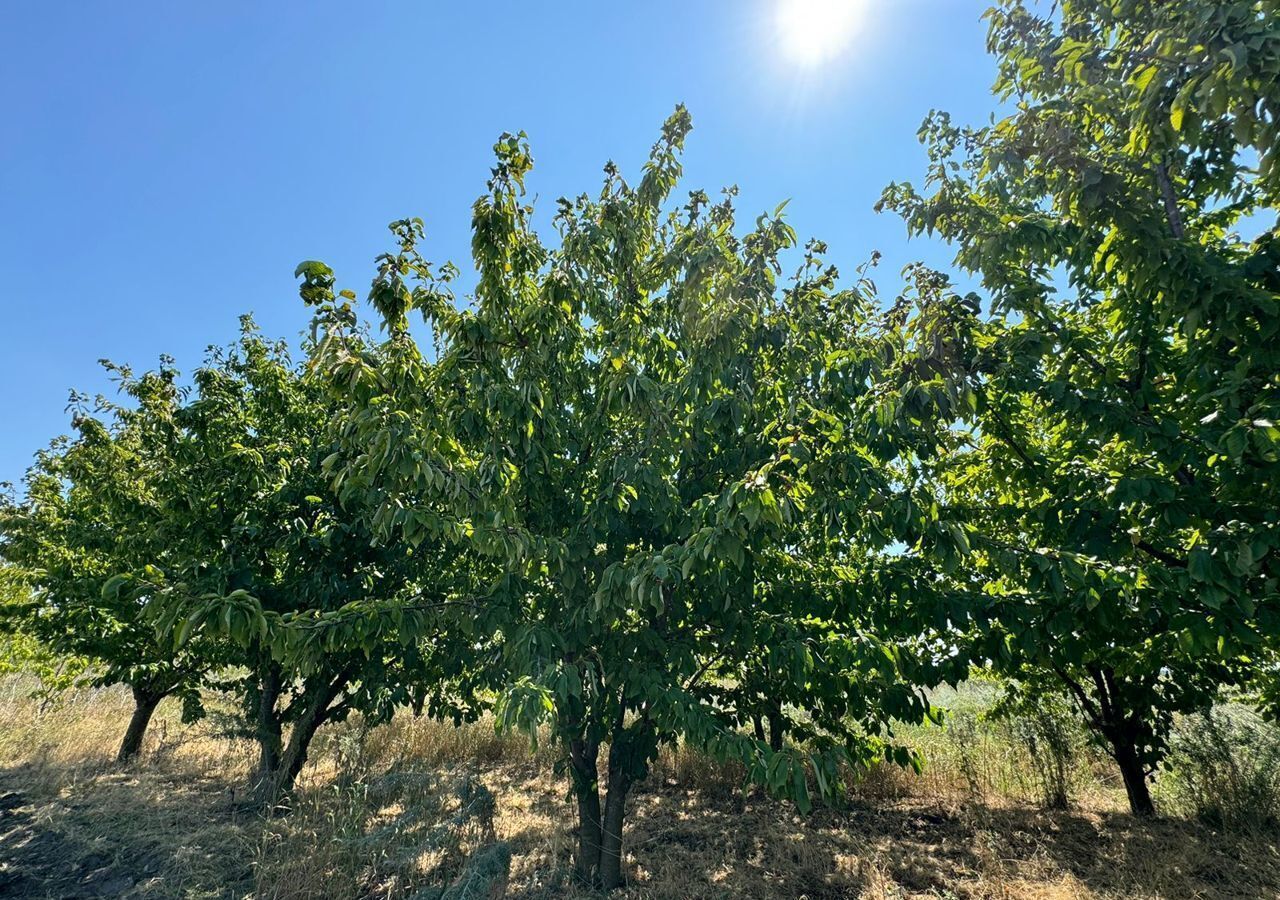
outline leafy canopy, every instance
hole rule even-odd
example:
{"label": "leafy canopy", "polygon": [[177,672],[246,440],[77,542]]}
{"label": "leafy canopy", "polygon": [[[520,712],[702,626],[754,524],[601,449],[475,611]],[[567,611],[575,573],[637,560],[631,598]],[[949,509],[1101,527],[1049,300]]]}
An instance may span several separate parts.
{"label": "leafy canopy", "polygon": [[[351,292],[334,293],[334,274],[320,262],[300,265],[303,298],[321,308],[318,362],[351,400],[342,424],[348,455],[331,467],[342,501],[377,507],[372,522],[385,540],[448,540],[497,569],[472,603],[479,630],[500,637],[501,722],[531,730],[543,722],[574,753],[612,744],[611,764],[626,784],[642,776],[660,743],[678,738],[746,763],[760,780],[808,805],[811,773],[822,791],[835,790],[835,766],[887,752],[905,763],[911,756],[890,741],[890,719],[917,720],[931,710],[920,688],[943,673],[880,613],[889,604],[861,589],[863,571],[894,563],[886,549],[954,533],[935,522],[936,503],[916,495],[920,458],[933,452],[933,423],[958,400],[946,386],[902,387],[909,303],[885,315],[865,278],[842,288],[820,242],[809,242],[784,280],[782,256],[798,243],[780,208],[739,237],[731,190],[716,204],[698,190],[679,208],[669,204],[690,119],[681,107],[667,122],[635,186],[610,163],[599,194],[558,201],[553,247],[536,235],[524,191],[533,160],[522,135],[500,139],[489,189],[474,205],[472,250],[479,284],[465,304],[452,295],[453,266],[435,266],[420,256],[421,221],[394,222],[399,251],[382,257],[369,297],[389,335],[376,354],[348,339],[355,322]],[[760,698],[738,689],[741,678],[762,657],[776,673],[773,699],[805,711],[793,724],[814,752],[774,751],[738,729]],[[407,328],[411,312],[425,318],[433,345],[424,353]]]}
{"label": "leafy canopy", "polygon": [[74,437],[56,439],[27,473],[24,496],[7,496],[0,506],[0,554],[23,585],[23,598],[6,606],[14,632],[37,640],[55,655],[83,660],[95,684],[125,683],[150,695],[182,694],[189,715],[199,714],[199,687],[206,673],[218,662],[214,649],[201,641],[176,651],[168,641],[158,638],[144,611],[156,577],[175,549],[160,538],[160,527],[167,515],[161,486],[169,476],[181,438],[175,416],[182,398],[175,371],[167,358],[158,370],[137,376],[128,368],[104,363],[119,381],[123,402],[72,395]]}
{"label": "leafy canopy", "polygon": [[1074,695],[1087,719],[1117,748],[1125,743],[1147,769],[1162,756],[1172,712],[1204,706],[1222,685],[1248,676],[1276,631],[1280,494],[1280,291],[1275,125],[1280,103],[1280,36],[1271,4],[1246,0],[1216,3],[1073,0],[1052,17],[1012,0],[990,11],[990,47],[1000,60],[996,92],[1014,111],[987,128],[958,128],[944,113],[931,114],[921,131],[931,157],[924,188],[890,185],[881,204],[901,213],[914,233],[936,233],[957,245],[959,266],[979,275],[992,303],[990,319],[956,308],[953,364],[944,377],[966,385],[978,400],[938,470],[939,492],[968,527],[973,554],[960,587],[973,593],[970,623],[978,651],[1023,678],[1060,681]]}
{"label": "leafy canopy", "polygon": [[170,548],[170,557],[160,573],[151,607],[159,629],[180,649],[197,635],[225,641],[231,661],[243,667],[247,676],[222,683],[241,695],[248,720],[270,718],[269,729],[278,738],[280,725],[305,719],[311,728],[356,709],[377,721],[402,706],[473,716],[472,708],[448,695],[445,673],[433,668],[437,624],[415,606],[425,592],[444,590],[450,576],[430,546],[376,543],[361,508],[341,505],[331,490],[322,463],[337,452],[330,425],[338,411],[325,385],[292,362],[284,344],[265,340],[247,317],[239,342],[225,350],[215,350],[194,376],[194,391],[175,414],[183,438],[165,488],[166,516],[156,525],[156,541]]}

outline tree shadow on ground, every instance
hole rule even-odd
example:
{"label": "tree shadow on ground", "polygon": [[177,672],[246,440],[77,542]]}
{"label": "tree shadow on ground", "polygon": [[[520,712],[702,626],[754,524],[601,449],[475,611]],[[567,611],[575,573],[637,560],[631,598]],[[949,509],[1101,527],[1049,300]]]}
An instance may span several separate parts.
{"label": "tree shadow on ground", "polygon": [[1274,832],[1221,831],[1198,822],[1171,817],[1143,820],[1127,814],[1037,810],[1024,808],[979,807],[969,817],[976,832],[985,836],[998,857],[1015,860],[1039,859],[1100,895],[1124,896],[1227,898],[1280,896],[1280,835]]}
{"label": "tree shadow on ground", "polygon": [[[671,781],[647,783],[631,801],[626,841],[628,888],[619,896],[641,898],[773,898],[930,897],[1076,897],[1223,898],[1280,896],[1280,855],[1275,834],[1225,834],[1186,820],[1160,819],[1149,822],[1115,813],[901,799],[851,803],[844,809],[823,809],[802,817],[791,807],[755,792],[698,792]],[[573,815],[560,794],[550,792],[532,802],[548,826],[527,826],[510,837],[518,847],[547,846],[547,828],[559,830],[557,867],[567,873]],[[561,881],[523,887],[513,878],[513,897],[530,900],[573,895],[563,874]]]}
{"label": "tree shadow on ground", "polygon": [[[653,777],[632,796],[626,838],[628,886],[617,898],[896,898],[1079,897],[1214,898],[1280,896],[1280,854],[1276,835],[1224,832],[1173,817],[1144,823],[1122,814],[1089,810],[1046,811],[1023,806],[904,798],[868,800],[800,816],[792,806],[725,782]],[[234,788],[240,773],[202,757],[170,765],[152,758],[124,768],[103,761],[66,772],[28,765],[0,769],[0,896],[36,900],[86,898],[246,897],[255,889],[255,850],[264,838],[263,819],[241,807]],[[497,835],[511,843],[514,854],[508,897],[530,900],[591,896],[570,883],[573,813],[563,783],[543,767],[520,765],[480,767],[471,764],[440,772],[385,772],[349,786],[376,815],[362,815],[351,846],[384,860],[403,849],[407,874],[439,815],[438,799],[463,769],[476,769],[495,794]],[[310,868],[324,869],[322,846],[333,845],[334,823],[325,818],[346,795],[341,777],[311,789],[308,811],[284,828],[280,853]],[[376,884],[398,896],[410,886],[398,870]],[[274,884],[299,887],[294,874],[279,870]],[[355,890],[354,874],[342,886]]]}
{"label": "tree shadow on ground", "polygon": [[241,848],[244,818],[223,778],[137,766],[102,765],[82,768],[60,785],[51,785],[31,764],[0,769],[0,876],[0,895],[16,898],[160,898],[189,893],[212,898],[244,896],[253,880],[247,853],[226,854],[227,846]]}

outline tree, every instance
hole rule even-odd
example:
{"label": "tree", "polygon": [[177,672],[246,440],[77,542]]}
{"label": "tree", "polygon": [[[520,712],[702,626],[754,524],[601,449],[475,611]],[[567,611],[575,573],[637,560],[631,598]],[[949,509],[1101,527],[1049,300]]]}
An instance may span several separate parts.
{"label": "tree", "polygon": [[403,706],[469,715],[466,704],[446,699],[446,673],[432,668],[432,640],[447,640],[439,617],[429,617],[426,601],[466,578],[468,570],[438,556],[433,545],[376,544],[360,507],[339,504],[321,466],[326,457],[339,455],[330,433],[337,410],[323,384],[292,363],[286,345],[265,340],[246,316],[239,342],[226,350],[214,350],[195,375],[193,395],[174,412],[182,436],[163,487],[166,515],[155,524],[155,541],[171,549],[156,580],[152,603],[160,630],[181,648],[200,634],[231,645],[231,659],[248,673],[221,686],[239,696],[247,731],[260,743],[260,762],[254,777],[257,800],[271,808],[284,801],[306,761],[312,738],[321,725],[357,710],[376,723]]}
{"label": "tree", "polygon": [[1273,216],[1278,197],[1276,118],[1280,111],[1280,32],[1271,2],[1069,0],[1046,16],[1011,0],[990,11],[990,47],[1000,60],[996,91],[1014,110],[990,127],[962,129],[937,112],[921,128],[931,159],[924,194],[907,185],[890,185],[881,204],[902,214],[913,233],[936,233],[958,245],[958,265],[981,276],[994,316],[984,319],[938,282],[932,287],[941,306],[949,296],[956,311],[940,342],[951,349],[939,379],[964,384],[977,401],[937,471],[939,494],[968,525],[972,556],[957,587],[972,597],[967,615],[977,650],[1023,681],[1063,684],[1120,766],[1134,814],[1154,812],[1146,779],[1162,759],[1172,715],[1208,705],[1221,687],[1247,678],[1276,631],[1280,490],[1280,379],[1280,239]]}
{"label": "tree", "polygon": [[28,630],[26,613],[29,609],[30,591],[21,572],[9,565],[0,565],[0,675],[13,674],[34,675],[40,682],[39,694],[48,696],[72,687],[86,678],[87,663],[82,657],[61,656]]}
{"label": "tree", "polygon": [[[331,468],[343,503],[374,506],[379,535],[404,541],[446,540],[498,567],[495,576],[474,599],[476,626],[498,640],[499,722],[510,727],[549,728],[569,775],[578,810],[577,875],[609,890],[622,882],[622,836],[627,796],[664,744],[679,740],[746,763],[754,777],[808,808],[811,786],[828,797],[839,788],[838,769],[882,754],[905,764],[915,758],[892,740],[891,720],[915,721],[932,711],[918,686],[941,678],[944,670],[874,617],[882,598],[861,591],[860,571],[893,558],[887,549],[938,529],[931,510],[914,492],[916,454],[932,452],[932,406],[945,392],[883,390],[876,377],[902,356],[902,332],[883,317],[866,281],[842,290],[819,242],[810,242],[789,285],[779,287],[780,258],[797,240],[777,210],[737,237],[731,191],[714,206],[700,190],[680,209],[667,209],[690,120],[681,107],[666,124],[635,187],[610,163],[600,195],[558,201],[558,246],[548,249],[533,231],[523,183],[533,164],[522,135],[501,138],[489,191],[474,205],[472,250],[479,277],[473,300],[460,306],[451,292],[453,266],[433,266],[418,253],[424,226],[416,219],[392,224],[400,248],[381,257],[369,298],[389,333],[377,356],[348,345],[354,293],[335,294],[333,272],[319,262],[300,265],[303,298],[320,308],[317,362],[352,399],[343,422],[348,459]],[[740,729],[759,708],[737,680],[767,658],[772,701],[806,711],[790,725],[805,746],[771,746]],[[411,311],[424,315],[434,347],[424,355],[407,328]],[[602,792],[599,756],[608,747]]]}
{"label": "tree", "polygon": [[8,606],[9,631],[39,642],[57,656],[81,658],[94,685],[127,684],[136,706],[118,752],[120,762],[136,757],[157,704],[168,695],[181,696],[188,719],[201,714],[199,688],[216,657],[206,642],[194,642],[178,650],[158,637],[144,613],[153,566],[166,564],[170,548],[155,539],[155,525],[165,515],[157,488],[172,463],[177,434],[173,416],[181,398],[170,362],[165,359],[158,370],[136,378],[128,368],[106,365],[117,377],[129,405],[116,404],[100,396],[93,405],[81,395],[72,396],[74,438],[60,438],[43,451],[27,474],[24,496],[7,495],[0,505],[0,556],[23,585],[24,597]]}

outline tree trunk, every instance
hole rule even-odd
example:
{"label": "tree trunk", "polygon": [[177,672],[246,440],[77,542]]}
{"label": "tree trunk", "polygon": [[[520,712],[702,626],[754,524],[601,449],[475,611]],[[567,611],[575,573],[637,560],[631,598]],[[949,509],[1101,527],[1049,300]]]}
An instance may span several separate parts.
{"label": "tree trunk", "polygon": [[281,717],[277,707],[282,687],[282,675],[279,665],[268,662],[260,678],[256,732],[260,748],[258,776],[261,780],[269,779],[280,767],[283,745]]}
{"label": "tree trunk", "polygon": [[776,752],[783,750],[785,735],[785,721],[779,703],[768,702],[765,713],[753,713],[751,718],[755,739],[763,743],[767,742],[772,750]]}
{"label": "tree trunk", "polygon": [[603,818],[600,857],[600,885],[603,890],[610,891],[622,886],[622,839],[626,800],[631,784],[621,753],[615,752],[620,742],[615,741],[610,750],[608,789]]}
{"label": "tree trunk", "polygon": [[329,682],[305,692],[303,697],[305,704],[300,716],[293,726],[288,741],[279,757],[277,767],[260,778],[257,792],[259,802],[270,811],[276,810],[292,791],[297,778],[306,762],[310,744],[316,732],[333,711],[332,704],[347,683],[346,674],[341,674]]}
{"label": "tree trunk", "polygon": [[770,708],[768,716],[770,748],[775,752],[781,751],[784,745],[785,731],[785,720],[782,714],[780,703],[773,703]]}
{"label": "tree trunk", "polygon": [[1126,736],[1118,736],[1112,739],[1113,755],[1121,771],[1131,812],[1135,816],[1145,818],[1154,817],[1155,811],[1147,781],[1145,768],[1142,763],[1133,740]]}
{"label": "tree trunk", "polygon": [[598,762],[599,744],[583,739],[573,739],[570,744],[570,759],[574,789],[578,810],[578,844],[575,859],[575,877],[589,887],[610,891],[622,886],[622,839],[626,798],[633,783],[628,768],[626,737],[616,733],[610,746],[607,788],[603,805],[598,783]]}
{"label": "tree trunk", "polygon": [[153,691],[134,685],[132,691],[135,703],[135,707],[117,755],[117,762],[125,763],[136,757],[140,750],[150,721],[159,702],[164,696],[163,692]]}
{"label": "tree trunk", "polygon": [[309,710],[305,717],[294,725],[277,770],[271,799],[277,801],[285,797],[293,788],[297,778],[306,763],[311,742],[316,732],[327,716],[327,710]]}
{"label": "tree trunk", "polygon": [[593,887],[598,886],[602,838],[602,826],[601,805],[598,781],[598,743],[576,738],[570,743],[571,772],[578,813],[578,844],[575,860],[575,876],[582,884]]}
{"label": "tree trunk", "polygon": [[1112,757],[1120,768],[1132,814],[1143,818],[1154,816],[1155,812],[1146,777],[1147,773],[1139,752],[1139,736],[1143,733],[1142,720],[1133,703],[1126,701],[1123,681],[1118,678],[1110,666],[1091,665],[1086,667],[1093,682],[1094,695],[1092,699],[1080,682],[1070,676],[1064,669],[1056,668],[1057,673],[1074,695],[1090,727],[1110,744]]}

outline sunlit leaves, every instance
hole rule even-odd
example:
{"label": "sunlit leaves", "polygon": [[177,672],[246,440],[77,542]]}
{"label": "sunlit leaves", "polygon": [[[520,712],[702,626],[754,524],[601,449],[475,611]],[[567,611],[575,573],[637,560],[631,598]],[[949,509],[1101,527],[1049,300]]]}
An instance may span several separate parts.
{"label": "sunlit leaves", "polygon": [[[664,126],[635,187],[610,163],[600,191],[558,201],[558,242],[548,246],[534,230],[525,187],[533,161],[523,134],[500,138],[488,191],[474,203],[472,254],[479,276],[474,296],[459,305],[409,302],[436,280],[433,268],[415,266],[420,229],[395,223],[399,254],[380,257],[371,299],[392,337],[375,351],[355,351],[321,309],[320,364],[349,405],[340,431],[345,454],[325,463],[345,504],[365,505],[374,534],[389,544],[442,544],[500,570],[478,607],[501,653],[487,663],[501,680],[499,723],[532,731],[542,724],[566,747],[612,741],[630,778],[640,778],[660,743],[681,739],[739,760],[774,790],[808,805],[810,785],[829,795],[841,781],[833,768],[895,753],[885,721],[923,717],[929,708],[912,679],[937,680],[939,672],[917,664],[889,619],[885,641],[865,637],[881,610],[860,595],[874,566],[892,568],[894,543],[915,544],[935,527],[936,504],[915,496],[914,460],[935,453],[938,425],[964,397],[945,378],[917,385],[915,341],[930,341],[939,360],[949,354],[944,315],[914,295],[885,316],[862,269],[854,286],[843,287],[820,242],[809,242],[794,277],[784,278],[783,256],[800,248],[781,206],[740,229],[731,188],[717,204],[696,190],[682,208],[672,202],[691,119],[680,107]],[[817,755],[782,754],[741,731],[765,697],[806,713],[791,723]],[[409,307],[426,316],[435,352],[417,352],[402,325]],[[459,658],[474,657],[475,647],[458,645]]]}
{"label": "sunlit leaves", "polygon": [[[1110,741],[1134,741],[1146,767],[1159,760],[1170,713],[1206,703],[1221,685],[1244,678],[1277,628],[1276,457],[1269,426],[1278,402],[1280,320],[1274,223],[1277,185],[1272,169],[1280,46],[1273,14],[1256,2],[1129,4],[1084,0],[1048,17],[1012,0],[990,12],[990,44],[1001,65],[997,90],[1019,102],[1008,116],[984,128],[959,128],[944,114],[932,115],[921,132],[931,152],[925,194],[907,185],[890,185],[881,203],[902,213],[912,231],[939,234],[957,245],[959,264],[982,278],[996,316],[968,323],[973,354],[950,369],[957,380],[968,380],[975,402],[938,474],[940,495],[969,523],[970,567],[962,570],[944,553],[948,571],[970,575],[972,629],[980,651],[1023,677],[1061,680],[1075,695],[1087,719]],[[1235,233],[1261,226],[1256,241]]]}

